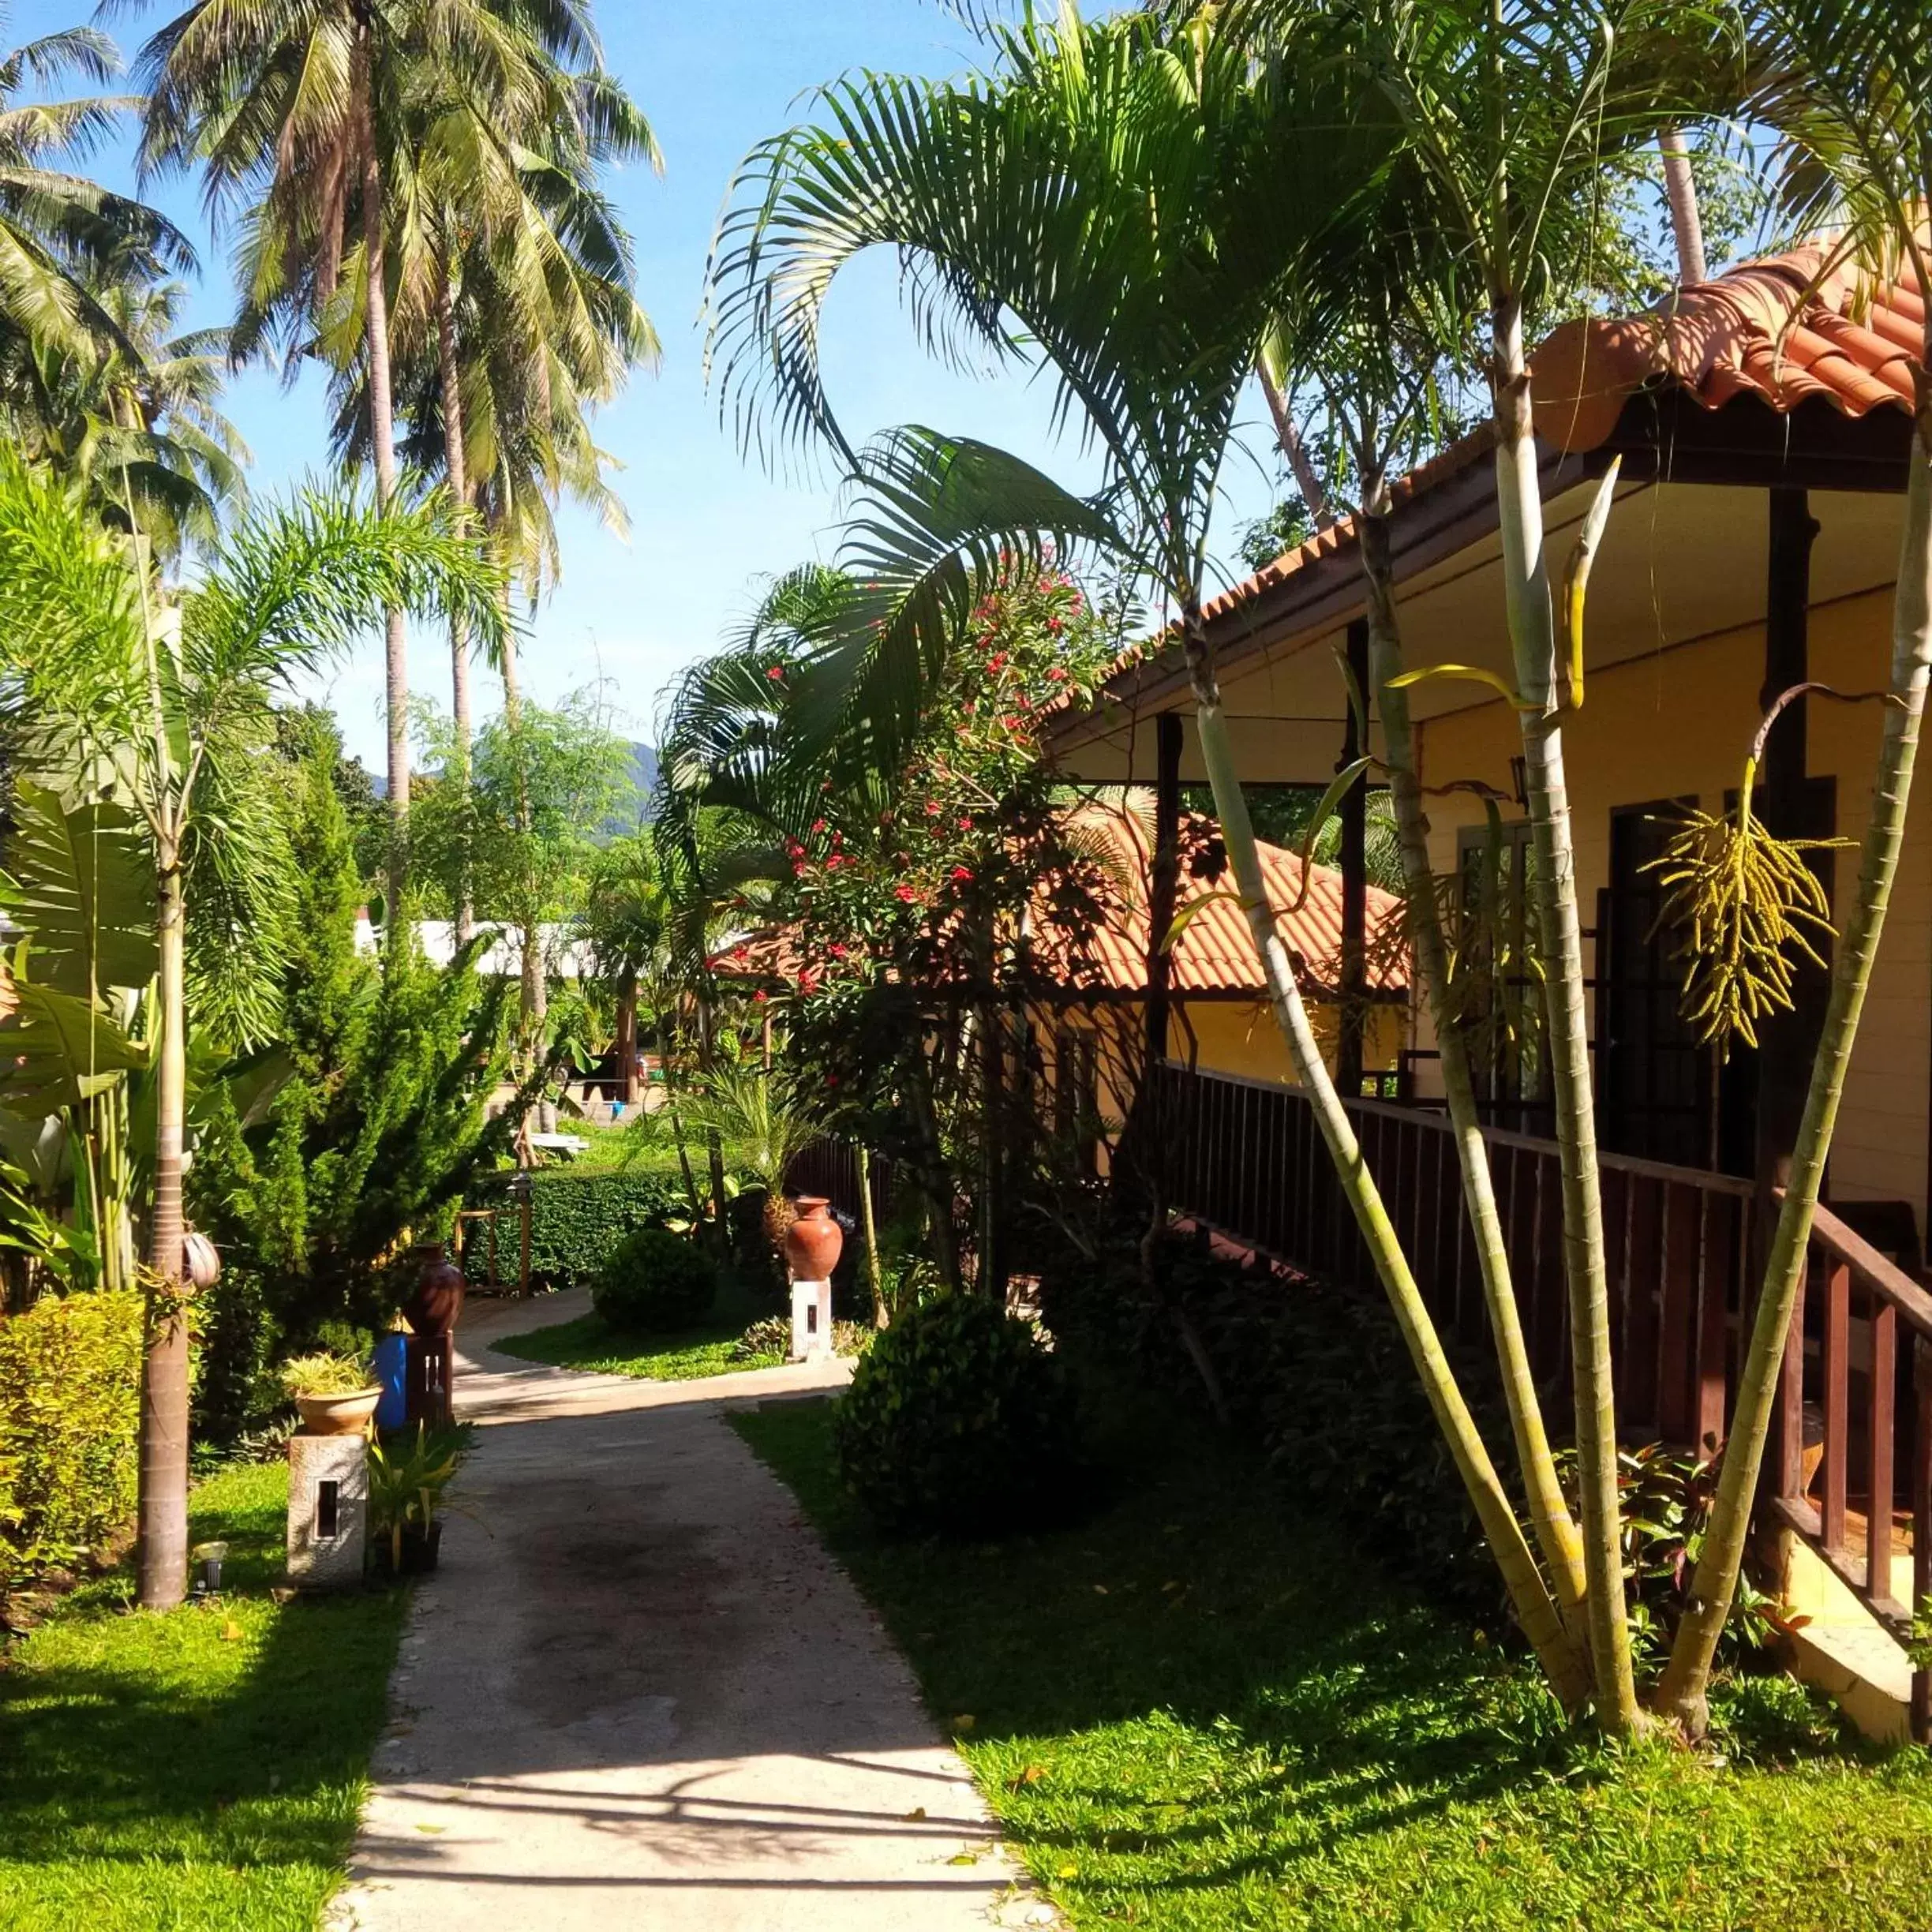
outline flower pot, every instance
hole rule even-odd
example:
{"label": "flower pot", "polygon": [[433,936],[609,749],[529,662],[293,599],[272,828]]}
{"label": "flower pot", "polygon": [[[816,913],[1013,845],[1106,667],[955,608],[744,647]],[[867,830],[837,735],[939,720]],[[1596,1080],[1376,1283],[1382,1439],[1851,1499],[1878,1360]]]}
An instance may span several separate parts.
{"label": "flower pot", "polygon": [[791,1278],[796,1281],[829,1281],[842,1252],[843,1231],[829,1215],[829,1200],[825,1197],[803,1196],[796,1198],[796,1217],[784,1233],[784,1250]]}
{"label": "flower pot", "polygon": [[295,1399],[301,1420],[301,1432],[313,1436],[343,1436],[368,1432],[383,1391],[379,1384],[346,1394],[324,1395],[298,1395]]}
{"label": "flower pot", "polygon": [[387,1533],[373,1537],[372,1545],[377,1574],[396,1578],[432,1573],[438,1568],[442,1523],[432,1521],[426,1531],[414,1525],[405,1528],[401,1537],[399,1555],[391,1537]]}
{"label": "flower pot", "polygon": [[447,1257],[441,1243],[425,1244],[417,1251],[425,1256],[413,1293],[402,1310],[416,1335],[425,1338],[447,1335],[454,1332],[463,1305],[467,1287],[462,1270]]}

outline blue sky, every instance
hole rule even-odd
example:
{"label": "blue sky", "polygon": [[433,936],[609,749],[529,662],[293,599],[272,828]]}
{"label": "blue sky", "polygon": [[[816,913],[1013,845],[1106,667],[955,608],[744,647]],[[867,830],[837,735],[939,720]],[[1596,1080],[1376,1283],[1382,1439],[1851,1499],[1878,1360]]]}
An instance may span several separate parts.
{"label": "blue sky", "polygon": [[[661,689],[755,601],[758,578],[836,549],[836,501],[826,484],[773,479],[739,453],[704,388],[698,316],[706,251],[732,171],[752,144],[800,116],[807,89],[859,66],[945,74],[971,64],[969,32],[935,0],[708,0],[696,6],[601,0],[599,17],[608,60],[652,120],[666,159],[663,176],[627,170],[612,185],[638,245],[639,294],[665,344],[661,369],[636,373],[627,393],[598,417],[597,440],[623,466],[616,482],[632,517],[627,545],[582,513],[564,512],[564,582],[536,616],[526,656],[530,687],[542,700],[600,683],[620,730],[647,738]],[[826,331],[829,388],[846,422],[863,430],[915,421],[1005,444],[1077,483],[1084,469],[1076,450],[1048,441],[1046,388],[1011,373],[987,380],[949,375],[923,357],[899,309],[889,262],[859,264],[834,294]],[[256,487],[271,489],[327,461],[321,384],[311,375],[288,391],[276,373],[253,370],[235,379],[228,407],[254,453]],[[380,648],[373,638],[323,683],[353,749],[380,769]],[[207,237],[196,183],[174,181],[150,192],[203,245],[197,324],[225,321],[229,301],[226,241]],[[1258,457],[1233,464],[1219,538],[1231,554],[1240,523],[1264,511],[1273,495],[1273,466],[1256,396],[1249,440]],[[24,0],[10,23],[15,42],[88,17],[85,1]],[[447,661],[440,640],[427,635],[413,641],[412,687],[447,706]],[[167,0],[117,17],[110,27],[127,57],[181,0]],[[125,147],[95,156],[92,171],[117,187],[132,185]]]}

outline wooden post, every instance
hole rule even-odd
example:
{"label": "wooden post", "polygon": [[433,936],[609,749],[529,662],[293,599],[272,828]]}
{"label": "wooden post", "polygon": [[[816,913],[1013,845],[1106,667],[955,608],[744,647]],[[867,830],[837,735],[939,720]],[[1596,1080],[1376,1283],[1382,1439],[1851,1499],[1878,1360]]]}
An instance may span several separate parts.
{"label": "wooden post", "polygon": [[[1801,1121],[1829,979],[1814,969],[1799,973],[1794,1011],[1768,1016],[1761,1028],[1757,1069],[1755,1173],[1762,1179],[1771,1176],[1792,1151]],[[1804,489],[1780,487],[1769,491],[1769,541],[1764,681],[1759,702],[1766,709],[1784,691],[1807,680],[1811,549],[1820,526],[1810,516]],[[1767,829],[1783,837],[1829,837],[1833,826],[1822,823],[1807,777],[1807,702],[1801,698],[1786,708],[1769,733],[1754,796],[1754,808]]]}
{"label": "wooden post", "polygon": [[1155,826],[1149,881],[1149,926],[1146,966],[1148,989],[1146,1054],[1150,1067],[1158,1065],[1168,1054],[1170,1009],[1171,956],[1163,945],[1175,915],[1178,897],[1181,758],[1184,726],[1178,713],[1163,712],[1155,720],[1156,750]]}
{"label": "wooden post", "polygon": [[[1365,783],[1357,783],[1346,794],[1339,807],[1342,886],[1342,927],[1340,972],[1341,1013],[1337,1065],[1337,1088],[1344,1099],[1360,1097],[1363,1073],[1363,1030],[1366,1018],[1366,965]],[[1365,704],[1368,688],[1368,631],[1366,619],[1356,619],[1348,627],[1346,650],[1350,672]],[[1357,761],[1367,750],[1353,703],[1347,709],[1339,770]]]}

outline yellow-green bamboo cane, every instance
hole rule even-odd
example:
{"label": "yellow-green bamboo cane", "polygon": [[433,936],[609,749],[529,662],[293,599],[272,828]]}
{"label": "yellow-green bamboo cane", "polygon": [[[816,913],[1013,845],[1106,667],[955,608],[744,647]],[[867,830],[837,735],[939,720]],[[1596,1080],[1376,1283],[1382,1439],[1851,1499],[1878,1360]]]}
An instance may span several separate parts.
{"label": "yellow-green bamboo cane", "polygon": [[1564,1622],[1578,1639],[1583,1638],[1586,1584],[1581,1539],[1563,1495],[1527,1354],[1465,1039],[1449,1008],[1447,957],[1430,860],[1406,688],[1394,683],[1404,668],[1386,515],[1369,509],[1361,521],[1371,661],[1408,903],[1407,932],[1434,1025],[1442,1080],[1531,1524]]}
{"label": "yellow-green bamboo cane", "polygon": [[1458,1384],[1322,1056],[1268,901],[1249,815],[1234,767],[1212,657],[1197,600],[1184,608],[1183,627],[1202,754],[1227,851],[1274,1013],[1359,1227],[1366,1242],[1430,1403],[1500,1570],[1516,1616],[1564,1708],[1574,1710],[1590,1694],[1586,1661],[1571,1639]]}
{"label": "yellow-green bamboo cane", "polygon": [[1658,1695],[1659,1705],[1694,1737],[1706,1726],[1706,1691],[1715,1649],[1734,1597],[1794,1305],[1844,1085],[1903,844],[1907,807],[1932,661],[1932,328],[1929,328],[1925,367],[1919,371],[1918,407],[1895,605],[1890,690],[1854,904],[1842,924],[1827,1009],[1724,1451],[1719,1490],[1692,1587],[1692,1606],[1681,1622]]}
{"label": "yellow-green bamboo cane", "polygon": [[1505,294],[1492,311],[1496,466],[1506,604],[1526,760],[1535,862],[1533,886],[1542,944],[1552,1082],[1563,1200],[1563,1251],[1570,1309],[1575,1432],[1590,1639],[1599,1721],[1613,1735],[1628,1735],[1640,1720],[1630,1652],[1622,1564],[1615,1406],[1605,1259],[1574,852],[1557,700],[1557,652],[1553,603],[1543,560],[1542,512],[1520,301]]}

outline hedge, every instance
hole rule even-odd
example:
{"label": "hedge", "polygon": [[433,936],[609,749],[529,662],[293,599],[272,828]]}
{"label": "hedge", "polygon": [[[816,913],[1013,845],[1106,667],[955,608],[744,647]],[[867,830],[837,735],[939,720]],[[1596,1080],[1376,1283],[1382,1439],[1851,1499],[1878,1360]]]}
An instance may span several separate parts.
{"label": "hedge", "polygon": [[137,1468],[136,1450],[144,1314],[141,1295],[132,1290],[44,1297],[25,1313],[0,1319],[0,1586],[11,1585],[74,1561],[122,1527],[135,1507]]}
{"label": "hedge", "polygon": [[[661,1225],[668,1215],[688,1211],[680,1178],[660,1173],[606,1170],[578,1173],[564,1166],[531,1172],[531,1273],[534,1279],[566,1288],[589,1282],[619,1243],[638,1227]],[[497,1227],[500,1276],[508,1282],[515,1280],[520,1229],[514,1203],[506,1205],[500,1183],[486,1195],[465,1202],[467,1208],[506,1207]],[[466,1231],[465,1269],[471,1282],[482,1283],[488,1277],[488,1235],[485,1224],[470,1223]]]}

